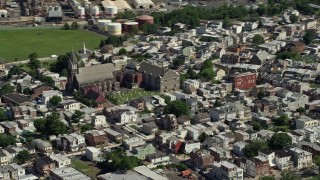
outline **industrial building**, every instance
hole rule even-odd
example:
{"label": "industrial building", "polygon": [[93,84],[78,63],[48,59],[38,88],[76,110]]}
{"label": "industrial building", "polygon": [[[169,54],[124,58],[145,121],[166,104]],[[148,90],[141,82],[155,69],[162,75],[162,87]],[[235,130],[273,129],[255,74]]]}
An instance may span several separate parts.
{"label": "industrial building", "polygon": [[109,0],[105,0],[101,2],[101,3],[105,10],[106,9],[109,7],[116,7],[118,11],[123,11],[130,10],[132,9],[128,3],[126,2],[128,1],[122,0],[114,0],[116,1]]}
{"label": "industrial building", "polygon": [[139,25],[139,27],[143,26],[145,24],[154,24],[154,18],[151,16],[145,15],[141,15],[143,16],[138,16],[137,19],[136,19]]}
{"label": "industrial building", "polygon": [[122,33],[122,27],[121,23],[109,23],[108,26],[108,33],[111,35],[121,35]]}
{"label": "industrial building", "polygon": [[53,7],[54,6],[49,6],[47,9],[47,19],[45,19],[49,22],[61,22],[63,18],[63,14],[62,11],[61,6],[57,6]]}
{"label": "industrial building", "polygon": [[154,8],[155,5],[154,4],[151,0],[131,0],[130,2],[135,9],[150,9]]}

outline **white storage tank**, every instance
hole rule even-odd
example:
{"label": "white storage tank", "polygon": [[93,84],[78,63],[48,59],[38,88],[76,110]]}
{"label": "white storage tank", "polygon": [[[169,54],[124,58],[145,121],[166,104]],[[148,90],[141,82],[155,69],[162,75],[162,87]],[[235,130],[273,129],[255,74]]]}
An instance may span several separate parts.
{"label": "white storage tank", "polygon": [[117,7],[109,6],[107,7],[105,7],[106,13],[107,16],[112,17],[117,16],[115,15],[119,12],[118,11]]}
{"label": "white storage tank", "polygon": [[91,10],[92,16],[99,17],[100,13],[99,7],[97,6],[93,6]]}
{"label": "white storage tank", "polygon": [[98,20],[97,27],[98,25],[98,30],[103,31],[107,31],[108,25],[110,22],[111,24],[111,20],[105,19],[100,19],[102,20]]}
{"label": "white storage tank", "polygon": [[108,33],[111,35],[121,35],[122,31],[122,27],[121,23],[109,23],[108,26]]}
{"label": "white storage tank", "polygon": [[78,18],[85,18],[85,8],[81,6],[78,6],[77,11]]}

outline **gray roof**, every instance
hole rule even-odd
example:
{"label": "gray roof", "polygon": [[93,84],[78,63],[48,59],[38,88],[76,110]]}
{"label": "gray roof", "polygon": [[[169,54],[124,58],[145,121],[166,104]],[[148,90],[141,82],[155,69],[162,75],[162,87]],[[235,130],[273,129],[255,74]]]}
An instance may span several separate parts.
{"label": "gray roof", "polygon": [[77,81],[81,84],[81,83],[85,83],[95,81],[114,78],[113,73],[115,70],[114,65],[110,63],[106,63],[108,64],[102,64],[91,66],[79,68],[79,74],[76,74]]}
{"label": "gray roof", "polygon": [[165,71],[164,70],[164,69],[158,66],[150,64],[151,63],[146,62],[142,62],[140,65],[139,72],[143,72],[148,74],[152,74],[154,76],[158,76],[163,75]]}

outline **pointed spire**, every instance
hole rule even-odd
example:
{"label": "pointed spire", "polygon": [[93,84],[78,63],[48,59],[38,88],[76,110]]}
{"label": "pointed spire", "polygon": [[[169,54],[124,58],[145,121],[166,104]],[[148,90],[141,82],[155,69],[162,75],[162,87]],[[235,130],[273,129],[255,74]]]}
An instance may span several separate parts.
{"label": "pointed spire", "polygon": [[73,63],[78,63],[75,53],[73,48],[72,47],[71,60]]}
{"label": "pointed spire", "polygon": [[86,51],[85,42],[83,42],[83,51],[85,55],[86,53]]}

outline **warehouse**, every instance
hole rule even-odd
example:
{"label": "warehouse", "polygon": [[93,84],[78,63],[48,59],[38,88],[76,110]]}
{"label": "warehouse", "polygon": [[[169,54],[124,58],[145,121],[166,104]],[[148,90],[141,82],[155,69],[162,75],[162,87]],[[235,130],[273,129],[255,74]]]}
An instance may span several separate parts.
{"label": "warehouse", "polygon": [[154,4],[151,0],[132,0],[130,1],[132,5],[135,9],[150,9],[154,8],[155,5]]}
{"label": "warehouse", "polygon": [[128,3],[124,0],[118,0],[114,1],[110,0],[105,0],[101,2],[101,3],[105,10],[106,9],[109,7],[114,7],[118,10],[120,11],[124,11],[132,9]]}

